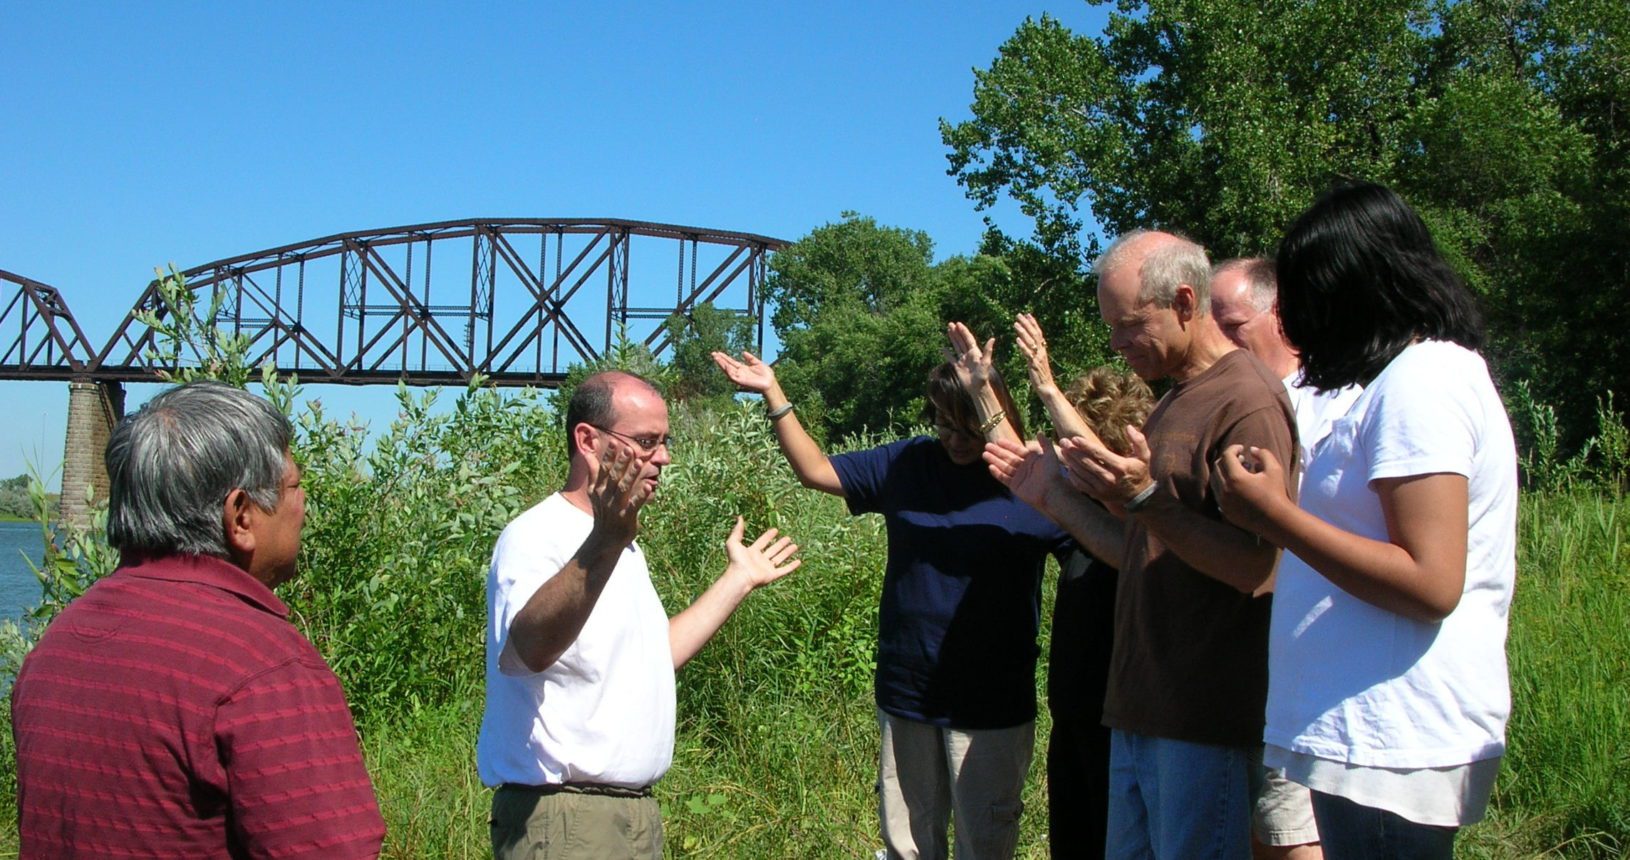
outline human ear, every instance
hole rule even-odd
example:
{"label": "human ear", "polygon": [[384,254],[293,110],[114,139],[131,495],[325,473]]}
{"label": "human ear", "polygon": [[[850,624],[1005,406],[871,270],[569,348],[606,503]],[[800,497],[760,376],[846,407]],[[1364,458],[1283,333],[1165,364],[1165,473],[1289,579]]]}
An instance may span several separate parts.
{"label": "human ear", "polygon": [[223,502],[223,524],[227,547],[235,554],[249,555],[253,553],[256,547],[256,541],[253,527],[255,518],[259,512],[254,502],[242,488],[233,488]]}
{"label": "human ear", "polygon": [[1196,316],[1197,302],[1194,288],[1187,284],[1179,284],[1175,291],[1171,306],[1181,319],[1188,320]]}

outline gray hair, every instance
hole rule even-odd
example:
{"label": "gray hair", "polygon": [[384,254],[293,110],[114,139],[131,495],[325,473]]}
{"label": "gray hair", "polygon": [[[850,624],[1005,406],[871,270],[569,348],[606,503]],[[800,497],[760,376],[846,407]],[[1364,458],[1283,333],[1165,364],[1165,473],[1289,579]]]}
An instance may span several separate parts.
{"label": "gray hair", "polygon": [[159,554],[195,554],[229,558],[222,520],[222,503],[233,489],[243,489],[260,508],[274,511],[281,498],[292,428],[286,416],[262,398],[216,381],[187,383],[164,392],[118,424],[107,445],[105,461],[110,481],[107,542],[119,550]]}
{"label": "gray hair", "polygon": [[1277,296],[1277,282],[1275,264],[1273,260],[1260,257],[1250,258],[1234,258],[1218,263],[1212,268],[1211,275],[1213,280],[1225,272],[1235,269],[1241,269],[1250,290],[1250,304],[1259,314],[1273,311]]}
{"label": "gray hair", "polygon": [[[1139,304],[1152,303],[1160,307],[1171,307],[1179,285],[1187,284],[1193,289],[1196,300],[1196,313],[1202,316],[1210,314],[1210,264],[1203,247],[1176,233],[1159,232],[1158,235],[1170,237],[1147,251],[1138,270],[1140,289],[1137,298]],[[1125,265],[1137,240],[1153,235],[1157,235],[1157,231],[1138,229],[1119,236],[1093,264],[1094,272],[1100,277]]]}

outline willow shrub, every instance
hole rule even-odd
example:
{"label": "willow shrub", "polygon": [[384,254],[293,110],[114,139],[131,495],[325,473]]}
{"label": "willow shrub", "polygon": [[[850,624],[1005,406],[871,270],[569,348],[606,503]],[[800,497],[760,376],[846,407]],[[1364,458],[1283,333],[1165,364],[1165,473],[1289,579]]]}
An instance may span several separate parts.
{"label": "willow shrub", "polygon": [[485,573],[495,537],[509,520],[560,480],[564,473],[560,439],[539,399],[530,392],[506,395],[474,387],[461,393],[449,412],[435,411],[436,392],[416,394],[401,389],[399,418],[367,448],[365,429],[330,419],[314,401],[297,418],[296,455],[302,465],[308,512],[302,539],[301,575],[280,590],[300,626],[324,654],[342,681],[359,725],[395,718],[418,708],[479,694],[484,664]]}

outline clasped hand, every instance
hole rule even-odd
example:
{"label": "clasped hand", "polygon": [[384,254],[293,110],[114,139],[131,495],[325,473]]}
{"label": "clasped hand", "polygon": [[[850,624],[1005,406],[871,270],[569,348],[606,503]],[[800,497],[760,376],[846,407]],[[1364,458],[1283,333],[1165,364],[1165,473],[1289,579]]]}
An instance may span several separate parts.
{"label": "clasped hand", "polygon": [[1290,503],[1286,492],[1284,469],[1273,453],[1265,449],[1235,444],[1227,447],[1213,464],[1211,475],[1212,491],[1225,518],[1235,525],[1259,535],[1263,534],[1270,525],[1272,510],[1275,506]]}
{"label": "clasped hand", "polygon": [[1071,486],[1108,505],[1122,506],[1147,488],[1151,482],[1150,472],[1151,454],[1147,440],[1137,428],[1128,426],[1126,432],[1133,449],[1127,457],[1112,451],[1095,432],[1088,430],[1084,434],[1063,439],[1058,444],[1058,455],[1067,472]]}

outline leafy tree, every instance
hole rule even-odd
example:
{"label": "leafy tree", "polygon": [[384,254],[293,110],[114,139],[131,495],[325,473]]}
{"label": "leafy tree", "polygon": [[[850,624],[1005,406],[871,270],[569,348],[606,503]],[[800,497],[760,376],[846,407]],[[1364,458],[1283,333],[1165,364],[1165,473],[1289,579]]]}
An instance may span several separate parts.
{"label": "leafy tree", "polygon": [[779,304],[773,320],[783,343],[776,373],[808,422],[838,437],[868,430],[898,432],[920,420],[927,371],[942,359],[948,321],[965,321],[978,336],[998,338],[998,363],[1010,383],[1022,388],[1025,377],[1023,358],[1011,347],[1013,315],[1025,310],[1037,314],[1060,356],[1079,359],[1070,366],[1094,365],[1108,356],[1090,285],[1078,261],[991,233],[980,254],[932,263],[932,244],[922,232],[878,225],[873,219],[846,212],[841,222],[824,225],[771,258],[766,293]]}
{"label": "leafy tree", "polygon": [[712,351],[723,351],[738,355],[744,350],[753,350],[753,320],[749,317],[718,309],[709,301],[693,308],[689,314],[675,313],[669,317],[666,327],[673,346],[672,357],[668,366],[673,378],[668,394],[677,401],[692,401],[711,406],[724,405],[733,398],[736,389],[718,370],[711,358]]}
{"label": "leafy tree", "polygon": [[1099,38],[1075,34],[1050,17],[1024,21],[987,70],[976,70],[970,120],[941,123],[951,171],[980,209],[1011,197],[1034,223],[1030,244],[1044,255],[1067,258],[1089,249],[1080,237],[1089,214],[1112,233],[1155,224],[1183,229],[1220,257],[1271,252],[1288,221],[1340,176],[1391,183],[1422,210],[1443,247],[1489,309],[1496,367],[1506,379],[1529,379],[1538,398],[1559,404],[1576,441],[1589,426],[1598,392],[1630,388],[1630,307],[1621,299],[1630,285],[1630,253],[1621,233],[1630,216],[1630,60],[1630,8],[1620,0],[1362,0],[1328,4],[1309,0],[1125,0]]}

